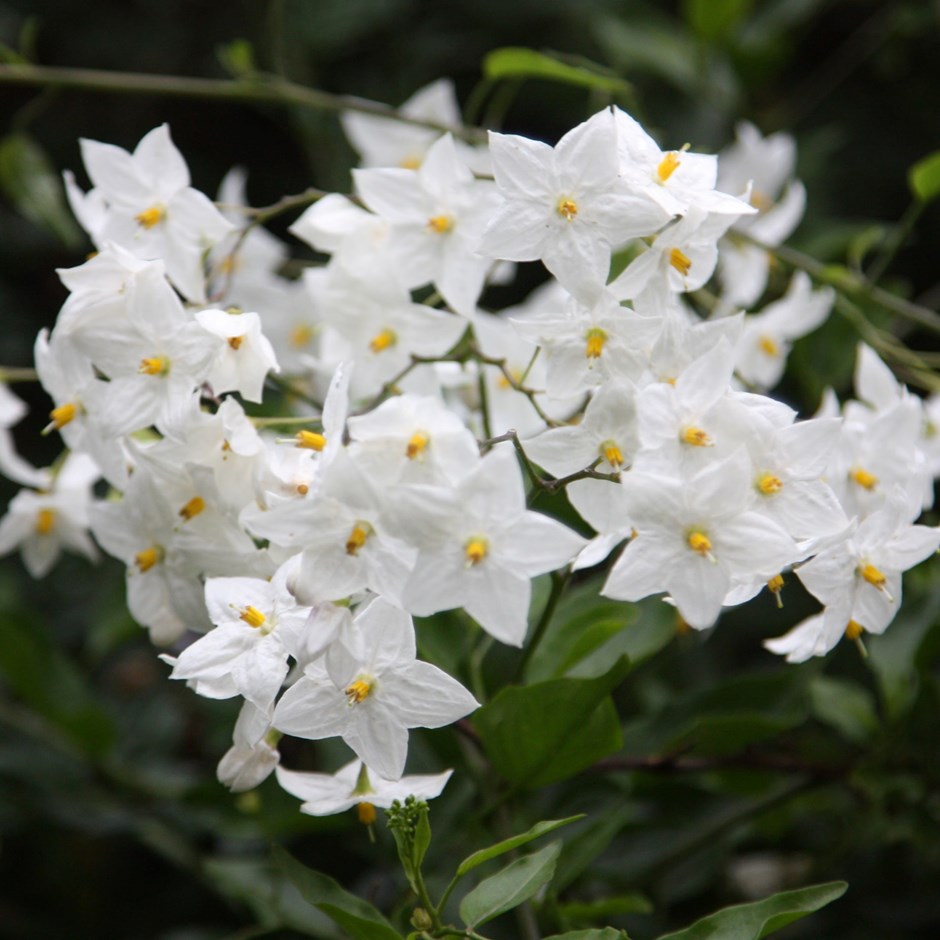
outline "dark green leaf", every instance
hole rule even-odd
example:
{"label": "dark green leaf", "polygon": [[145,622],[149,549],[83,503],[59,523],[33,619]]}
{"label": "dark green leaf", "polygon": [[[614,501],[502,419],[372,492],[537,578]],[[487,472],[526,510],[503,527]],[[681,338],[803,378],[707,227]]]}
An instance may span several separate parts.
{"label": "dark green leaf", "polygon": [[333,920],[355,940],[401,940],[401,935],[395,931],[381,913],[367,902],[347,892],[332,878],[304,866],[283,849],[276,845],[272,849],[275,862],[308,902]]}
{"label": "dark green leaf", "polygon": [[821,908],[842,896],[847,888],[846,882],[833,882],[791,891],[783,892],[757,902],[726,908],[698,921],[689,928],[662,936],[660,940],[759,940],[795,921]]}
{"label": "dark green leaf", "polygon": [[459,909],[461,918],[471,928],[481,925],[526,901],[551,880],[561,848],[561,842],[554,842],[537,852],[518,859],[496,874],[484,880],[461,900]]}
{"label": "dark green leaf", "polygon": [[695,33],[708,42],[713,42],[726,38],[748,13],[753,0],[685,0],[683,7],[684,18]]}
{"label": "dark green leaf", "polygon": [[489,847],[475,852],[461,862],[457,869],[457,875],[461,876],[487,861],[523,845],[559,828],[585,817],[581,814],[560,820],[539,821],[526,832],[504,840]]}
{"label": "dark green leaf", "polygon": [[814,677],[810,685],[811,709],[816,718],[841,733],[847,740],[860,744],[868,740],[877,728],[879,722],[872,697],[868,691],[855,682],[823,676]]}
{"label": "dark green leaf", "polygon": [[217,56],[221,64],[229,74],[236,78],[241,78],[252,75],[256,70],[253,45],[247,39],[236,39],[218,48]]}
{"label": "dark green leaf", "polygon": [[561,892],[576,880],[607,847],[620,830],[636,817],[636,808],[619,800],[615,806],[600,808],[600,812],[573,837],[566,839],[554,879],[555,890]]}
{"label": "dark green leaf", "polygon": [[503,47],[492,51],[485,56],[482,67],[484,76],[489,80],[537,78],[610,92],[624,92],[630,89],[629,83],[591,63],[584,62],[577,65],[570,64],[553,55],[522,47]]}
{"label": "dark green leaf", "polygon": [[590,929],[570,931],[563,934],[555,934],[545,940],[629,940],[627,932],[609,927],[597,929]]}
{"label": "dark green leaf", "polygon": [[414,835],[413,856],[413,864],[416,872],[420,871],[423,861],[431,840],[431,830],[429,822],[429,814],[426,805],[420,812]]}
{"label": "dark green leaf", "polygon": [[638,892],[626,894],[591,902],[572,902],[558,905],[558,912],[570,923],[603,921],[623,914],[652,914],[653,906],[649,898]]}
{"label": "dark green leaf", "polygon": [[607,673],[595,679],[557,679],[522,687],[504,688],[491,703],[477,712],[473,720],[482,740],[485,751],[496,769],[508,780],[520,786],[536,787],[572,776],[598,759],[619,749],[622,741],[618,716],[609,695],[629,671],[629,661],[623,656]]}
{"label": "dark green leaf", "polygon": [[919,160],[909,168],[908,175],[909,186],[914,197],[924,203],[928,203],[940,195],[940,149]]}

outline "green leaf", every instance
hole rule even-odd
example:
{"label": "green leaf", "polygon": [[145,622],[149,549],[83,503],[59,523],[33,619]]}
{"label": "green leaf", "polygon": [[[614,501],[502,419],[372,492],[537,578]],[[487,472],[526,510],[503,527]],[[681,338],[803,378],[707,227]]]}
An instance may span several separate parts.
{"label": "green leaf", "polygon": [[401,935],[395,931],[381,913],[367,902],[347,892],[333,879],[323,874],[307,868],[282,848],[274,844],[272,849],[274,860],[287,877],[297,888],[306,901],[327,915],[355,940],[401,940]]}
{"label": "green leaf", "polygon": [[416,872],[420,871],[423,861],[431,840],[431,830],[429,820],[429,813],[426,804],[420,812],[417,824],[415,830],[412,861]]}
{"label": "green leaf", "polygon": [[244,78],[252,75],[257,71],[254,56],[254,48],[250,41],[243,39],[236,39],[217,48],[217,57],[220,63],[229,74],[236,78]]}
{"label": "green leaf", "polygon": [[543,886],[551,880],[561,848],[561,842],[554,842],[541,850],[516,860],[496,874],[484,880],[463,898],[459,907],[460,916],[469,927],[474,928],[517,906],[530,898]]}
{"label": "green leaf", "polygon": [[546,940],[629,940],[627,933],[622,930],[617,930],[610,927],[597,929],[589,929],[570,931],[563,934],[556,934],[544,939]]}
{"label": "green leaf", "polygon": [[571,902],[558,905],[558,913],[569,923],[585,922],[589,923],[606,920],[616,916],[627,914],[651,914],[654,909],[650,899],[637,891],[626,894],[590,902]]}
{"label": "green leaf", "polygon": [[795,921],[821,908],[842,896],[848,887],[846,883],[839,881],[783,892],[757,902],[726,908],[698,921],[686,929],[663,936],[659,940],[726,940],[759,940]]}
{"label": "green leaf", "polygon": [[940,194],[940,149],[922,158],[910,167],[908,173],[909,186],[914,197],[924,203],[929,203]]}
{"label": "green leaf", "polygon": [[685,0],[683,7],[684,18],[694,32],[707,42],[714,42],[727,38],[749,11],[753,0]]}
{"label": "green leaf", "polygon": [[867,690],[855,682],[818,675],[812,681],[809,688],[812,713],[817,719],[833,728],[852,743],[861,744],[870,739],[873,732],[877,730],[879,722],[872,697]]}
{"label": "green leaf", "polygon": [[579,60],[578,64],[570,64],[554,54],[544,53],[524,47],[504,47],[493,50],[484,57],[482,68],[485,78],[492,80],[536,78],[610,92],[628,92],[631,86],[623,79],[586,60]]}
{"label": "green leaf", "polygon": [[538,838],[557,829],[583,818],[586,814],[579,814],[565,819],[541,821],[537,823],[526,832],[509,838],[474,853],[462,861],[457,869],[457,875],[462,876],[481,864]]}
{"label": "green leaf", "polygon": [[592,679],[557,679],[522,687],[505,687],[491,703],[478,711],[473,719],[488,757],[499,773],[512,783],[533,788],[573,776],[585,767],[620,748],[622,741],[619,719],[609,694],[629,671],[629,660],[623,656],[602,676]]}
{"label": "green leaf", "polygon": [[81,244],[82,236],[66,204],[62,183],[43,150],[31,137],[22,132],[14,132],[0,140],[0,189],[21,215],[58,238],[68,247],[74,249]]}

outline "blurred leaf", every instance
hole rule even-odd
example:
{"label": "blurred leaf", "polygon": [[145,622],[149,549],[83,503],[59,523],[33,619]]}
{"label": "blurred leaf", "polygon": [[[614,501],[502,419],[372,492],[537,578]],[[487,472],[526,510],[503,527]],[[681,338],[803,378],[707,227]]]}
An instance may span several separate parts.
{"label": "blurred leaf", "polygon": [[29,136],[22,132],[14,132],[0,140],[0,190],[21,214],[36,225],[45,229],[61,240],[69,249],[76,249],[82,244],[82,236],[67,207],[61,181],[41,147]]}
{"label": "blurred leaf", "polygon": [[878,728],[879,721],[871,695],[860,685],[845,679],[838,679],[825,676],[816,676],[809,687],[812,712],[817,719],[833,728],[849,741],[858,744],[866,742]]}
{"label": "blurred leaf", "polygon": [[569,921],[578,922],[594,922],[606,920],[612,917],[627,914],[648,914],[653,912],[654,908],[648,897],[638,892],[630,893],[591,902],[572,902],[558,905],[559,914]]}
{"label": "blurred leaf", "polygon": [[561,842],[553,842],[542,850],[516,860],[496,874],[486,879],[464,897],[459,906],[460,916],[469,927],[474,928],[517,906],[530,898],[543,886],[551,880],[561,848]]}
{"label": "blurred leaf", "polygon": [[596,819],[592,819],[589,824],[574,836],[565,841],[554,880],[556,891],[561,892],[576,880],[607,847],[613,839],[636,815],[636,807],[629,805],[618,805],[601,811]]}
{"label": "blurred leaf", "polygon": [[0,63],[7,64],[28,64],[27,59],[14,49],[4,43],[0,43]]}
{"label": "blurred leaf", "polygon": [[585,814],[581,814],[560,820],[551,820],[538,822],[526,832],[507,839],[472,854],[461,862],[457,870],[457,875],[461,876],[487,861],[501,855],[557,829],[583,818]]}
{"label": "blurred leaf", "polygon": [[683,0],[682,9],[684,18],[695,33],[708,42],[714,42],[727,38],[734,29],[748,13],[752,4],[752,0]]}
{"label": "blurred leaf", "polygon": [[908,178],[909,186],[914,197],[924,203],[928,203],[940,195],[940,149],[921,159],[911,166],[908,171]]}
{"label": "blurred leaf", "polygon": [[557,54],[544,53],[522,47],[503,47],[489,52],[483,60],[482,69],[485,78],[491,80],[537,78],[609,92],[628,92],[631,86],[623,79],[586,60],[582,60],[576,65],[563,61]]}
{"label": "blurred leaf", "polygon": [[256,73],[256,67],[253,44],[249,41],[244,39],[237,39],[217,48],[217,57],[220,63],[229,74],[236,78],[242,78]]}
{"label": "blurred leaf", "polygon": [[555,934],[545,940],[629,940],[627,932],[609,927],[604,928],[569,931],[563,934]]}
{"label": "blurred leaf", "polygon": [[619,749],[622,742],[619,720],[609,694],[630,670],[629,662],[624,656],[605,674],[595,679],[557,679],[522,687],[506,687],[492,701],[474,715],[473,722],[481,736],[485,751],[496,769],[512,783],[533,788],[570,777],[600,758]]}
{"label": "blurred leaf", "polygon": [[698,921],[689,928],[662,936],[660,940],[759,940],[821,908],[842,896],[849,885],[844,882],[833,882],[777,894],[758,902],[729,907]]}
{"label": "blurred leaf", "polygon": [[401,935],[395,931],[381,913],[369,903],[347,892],[332,878],[308,868],[275,843],[272,850],[275,862],[300,892],[306,901],[331,918],[355,940],[401,940]]}

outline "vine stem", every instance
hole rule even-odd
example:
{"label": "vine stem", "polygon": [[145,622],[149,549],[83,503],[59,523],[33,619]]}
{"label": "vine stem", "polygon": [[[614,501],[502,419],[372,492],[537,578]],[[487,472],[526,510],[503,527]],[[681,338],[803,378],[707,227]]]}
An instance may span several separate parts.
{"label": "vine stem", "polygon": [[34,382],[38,381],[38,376],[35,369],[27,367],[10,367],[0,366],[0,383]]}
{"label": "vine stem", "polygon": [[395,120],[399,122],[451,134],[474,143],[485,142],[486,136],[482,129],[461,127],[411,117],[388,105],[355,96],[336,94],[294,83],[275,75],[260,73],[234,80],[162,75],[77,68],[41,66],[30,64],[0,64],[0,84],[34,86],[130,94],[143,94],[239,102],[259,102],[333,112],[349,111]]}

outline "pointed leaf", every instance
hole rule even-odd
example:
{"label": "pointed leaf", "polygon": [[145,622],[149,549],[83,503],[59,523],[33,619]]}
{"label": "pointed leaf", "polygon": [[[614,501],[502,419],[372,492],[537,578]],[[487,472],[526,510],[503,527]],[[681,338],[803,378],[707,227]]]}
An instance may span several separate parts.
{"label": "pointed leaf", "polygon": [[553,55],[522,47],[503,47],[492,51],[484,57],[482,69],[485,77],[489,79],[511,78],[515,79],[538,78],[611,92],[629,91],[630,85],[623,79],[586,60],[579,60],[577,64],[570,64]]}
{"label": "pointed leaf", "polygon": [[924,203],[928,203],[940,195],[940,149],[922,158],[910,167],[908,173],[909,186],[915,198]]}
{"label": "pointed leaf", "polygon": [[461,876],[480,865],[491,859],[499,856],[561,827],[578,820],[584,818],[585,814],[579,814],[565,819],[541,821],[537,823],[526,832],[509,838],[474,853],[462,861],[458,867],[456,875]]}
{"label": "pointed leaf", "polygon": [[486,879],[464,897],[459,908],[461,918],[469,927],[474,928],[517,906],[530,898],[543,886],[551,880],[561,848],[561,842],[554,842],[540,851],[518,859],[496,874]]}

